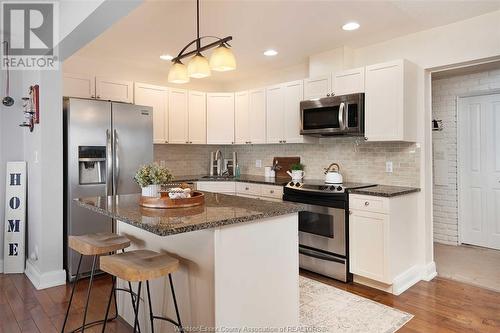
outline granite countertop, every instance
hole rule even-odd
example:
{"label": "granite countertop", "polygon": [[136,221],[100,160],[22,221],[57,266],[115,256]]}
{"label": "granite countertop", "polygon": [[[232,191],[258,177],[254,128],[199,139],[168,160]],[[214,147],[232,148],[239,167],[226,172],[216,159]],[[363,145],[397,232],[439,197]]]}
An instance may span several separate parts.
{"label": "granite countertop", "polygon": [[240,197],[228,195],[205,192],[205,204],[197,207],[172,209],[159,209],[145,208],[139,205],[140,194],[134,194],[103,197],[94,197],[75,199],[77,205],[116,219],[161,236],[171,235],[193,231],[252,221],[257,222],[261,219],[299,212],[304,209],[304,205],[288,202],[278,202]]}
{"label": "granite countertop", "polygon": [[282,186],[286,185],[291,179],[290,177],[278,178],[267,178],[263,176],[255,175],[245,175],[247,174],[236,177],[231,177],[231,176],[220,178],[210,178],[206,175],[191,175],[175,176],[173,182],[179,182],[218,181],[225,181],[244,182],[261,184]]}
{"label": "granite countertop", "polygon": [[386,197],[393,197],[412,193],[420,191],[420,188],[408,187],[397,186],[381,185],[377,185],[371,187],[356,189],[349,190],[349,193],[354,194],[358,194],[375,196]]}

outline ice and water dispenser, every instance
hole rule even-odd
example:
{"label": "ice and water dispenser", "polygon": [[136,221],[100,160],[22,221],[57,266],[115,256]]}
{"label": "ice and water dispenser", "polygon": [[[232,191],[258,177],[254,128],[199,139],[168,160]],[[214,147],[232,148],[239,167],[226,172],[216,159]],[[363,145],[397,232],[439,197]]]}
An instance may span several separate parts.
{"label": "ice and water dispenser", "polygon": [[79,185],[100,184],[106,184],[106,146],[79,146],[78,149],[79,175]]}

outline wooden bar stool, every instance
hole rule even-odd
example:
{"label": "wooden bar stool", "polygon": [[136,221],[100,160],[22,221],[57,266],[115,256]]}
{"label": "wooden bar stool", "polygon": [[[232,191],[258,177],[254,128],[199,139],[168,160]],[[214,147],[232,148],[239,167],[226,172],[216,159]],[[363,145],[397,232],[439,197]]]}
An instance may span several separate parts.
{"label": "wooden bar stool", "polygon": [[[179,328],[180,332],[184,333],[179,313],[173,284],[171,274],[179,269],[179,264],[178,260],[166,254],[162,254],[148,250],[137,250],[108,256],[101,258],[100,265],[101,270],[110,274],[113,276],[112,287],[108,303],[102,332],[104,333],[112,297],[115,291],[120,289],[116,288],[116,277],[129,282],[138,282],[137,300],[140,299],[141,286],[143,281],[146,281],[149,307],[149,314],[151,325],[151,332],[154,333],[154,320],[157,319],[168,321]],[[170,318],[153,315],[153,309],[152,309],[149,280],[168,275],[169,279],[171,292],[176,313],[177,322]],[[134,311],[135,316],[134,323],[134,333],[135,333],[138,326],[139,301],[137,301]]]}
{"label": "wooden bar stool", "polygon": [[[73,250],[79,253],[80,255],[77,271],[73,284],[72,290],[65,317],[61,332],[64,332],[65,327],[69,314],[74,294],[79,277],[80,268],[83,256],[93,256],[93,260],[87,292],[87,298],[84,313],[83,323],[84,324],[71,332],[76,332],[80,330],[83,332],[87,328],[103,322],[103,320],[94,321],[90,323],[86,323],[87,312],[96,266],[97,257],[104,255],[108,255],[116,251],[120,250],[124,251],[126,247],[130,246],[130,241],[128,238],[112,233],[97,233],[78,236],[69,236],[68,241],[68,246]],[[115,311],[116,309],[116,297],[115,299]],[[116,316],[110,319],[111,320],[116,319]]]}

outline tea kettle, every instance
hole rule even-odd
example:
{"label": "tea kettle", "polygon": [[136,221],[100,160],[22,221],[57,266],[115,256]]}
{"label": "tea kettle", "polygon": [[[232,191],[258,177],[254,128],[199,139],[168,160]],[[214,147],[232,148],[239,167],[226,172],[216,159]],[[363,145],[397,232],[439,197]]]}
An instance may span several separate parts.
{"label": "tea kettle", "polygon": [[334,184],[342,184],[343,180],[343,178],[341,174],[340,173],[340,167],[337,163],[333,163],[329,165],[329,167],[324,169],[325,171],[325,183]]}

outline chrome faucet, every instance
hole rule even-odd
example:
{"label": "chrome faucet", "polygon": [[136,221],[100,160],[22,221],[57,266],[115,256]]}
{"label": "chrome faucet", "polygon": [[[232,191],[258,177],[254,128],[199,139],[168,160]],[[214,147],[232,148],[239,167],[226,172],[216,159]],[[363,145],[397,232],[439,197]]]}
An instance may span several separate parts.
{"label": "chrome faucet", "polygon": [[223,170],[222,170],[224,162],[223,157],[222,151],[218,149],[215,153],[215,155],[214,157],[217,163],[217,174],[218,176],[222,176],[223,174]]}

